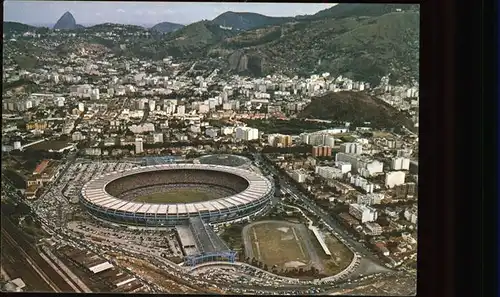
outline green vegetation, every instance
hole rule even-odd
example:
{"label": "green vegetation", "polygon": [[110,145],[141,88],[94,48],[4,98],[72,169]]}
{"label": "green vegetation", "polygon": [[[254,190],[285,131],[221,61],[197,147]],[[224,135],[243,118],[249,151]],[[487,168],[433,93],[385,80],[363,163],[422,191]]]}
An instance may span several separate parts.
{"label": "green vegetation", "polygon": [[336,123],[329,123],[310,121],[306,121],[302,119],[279,120],[279,119],[262,120],[258,119],[244,119],[241,120],[250,126],[258,129],[263,132],[268,134],[277,133],[286,134],[297,135],[304,132],[311,132],[334,127],[341,124],[340,122]]}
{"label": "green vegetation", "polygon": [[233,12],[229,11],[222,14],[213,20],[213,23],[221,25],[235,29],[244,30],[249,30],[267,26],[285,23],[290,21],[294,21],[292,17],[271,17],[263,15],[257,13],[243,12]]}
{"label": "green vegetation", "polygon": [[134,198],[134,202],[155,203],[161,204],[162,203],[189,203],[206,201],[211,200],[216,198],[213,195],[205,190],[201,189],[179,189],[166,192],[156,193],[138,197]]}
{"label": "green vegetation", "polygon": [[23,78],[16,81],[5,83],[3,85],[3,92],[23,87],[22,88],[27,92],[35,92],[39,90],[40,90],[40,86],[32,81],[31,80],[23,79]]}
{"label": "green vegetation", "polygon": [[33,69],[37,66],[38,60],[36,57],[29,55],[19,55],[14,57],[15,62],[18,64],[21,69]]}
{"label": "green vegetation", "polygon": [[351,122],[351,128],[358,126],[364,126],[363,122],[370,122],[371,128],[392,128],[405,126],[411,129],[413,126],[411,119],[410,119],[393,107],[379,99],[371,96],[363,92],[352,92],[344,91],[342,92],[330,93],[312,100],[310,104],[298,115],[302,118],[313,118],[326,120],[333,119],[344,121]]}
{"label": "green vegetation", "polygon": [[221,235],[221,239],[228,244],[228,246],[232,248],[233,249],[239,249],[241,246],[243,241],[242,240],[242,232],[244,225],[242,224],[235,223],[226,228]]}
{"label": "green vegetation", "polygon": [[[283,24],[277,29],[272,27],[259,29],[260,33],[256,34],[257,30],[244,32],[215,46],[210,50],[225,54],[229,58],[234,51],[242,49],[247,56],[256,56],[266,61],[262,65],[264,74],[280,71],[287,73],[299,73],[303,76],[325,71],[336,75],[341,74],[356,80],[366,81],[374,84],[379,82],[381,77],[391,72],[391,80],[407,82],[413,79],[418,79],[419,51],[419,12],[414,9],[398,12],[393,9],[385,9],[389,13],[379,14],[385,11],[381,7],[379,12],[365,13],[369,16],[361,18],[355,14],[342,17],[342,13],[337,13],[338,18],[328,15],[320,16],[294,24]],[[282,36],[277,33],[283,28],[286,33]],[[357,9],[364,10],[363,6]]]}

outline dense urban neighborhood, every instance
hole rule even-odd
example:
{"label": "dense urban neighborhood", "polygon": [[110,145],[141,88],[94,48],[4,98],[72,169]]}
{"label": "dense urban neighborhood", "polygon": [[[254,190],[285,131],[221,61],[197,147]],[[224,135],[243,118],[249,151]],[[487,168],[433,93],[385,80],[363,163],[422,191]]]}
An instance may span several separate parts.
{"label": "dense urban neighborhood", "polygon": [[[107,23],[88,27],[79,26],[69,11],[51,29],[4,21],[3,89],[2,94],[2,290],[48,292],[116,292],[250,294],[413,295],[416,291],[418,204],[418,160],[419,94],[418,77],[402,78],[399,69],[382,73],[377,80],[359,73],[319,67],[304,74],[276,62],[273,67],[255,71],[253,54],[222,53],[221,43],[262,43],[262,31],[280,27],[281,36],[317,22],[327,22],[342,6],[359,4],[339,4],[322,14],[293,19],[267,17],[267,24],[238,26],[227,14],[201,24],[181,25],[164,22],[150,29],[138,26]],[[415,9],[387,6],[389,11],[373,10],[377,4],[366,4],[371,14],[332,18],[341,23],[374,21],[416,13]],[[219,43],[187,44],[201,26],[213,34],[227,31]],[[159,47],[163,41],[184,40],[181,54],[169,47],[165,54]],[[212,54],[197,58],[202,49]],[[408,61],[395,58],[394,66]],[[159,48],[155,55],[149,55],[150,48]],[[248,39],[255,34],[258,41]]]}

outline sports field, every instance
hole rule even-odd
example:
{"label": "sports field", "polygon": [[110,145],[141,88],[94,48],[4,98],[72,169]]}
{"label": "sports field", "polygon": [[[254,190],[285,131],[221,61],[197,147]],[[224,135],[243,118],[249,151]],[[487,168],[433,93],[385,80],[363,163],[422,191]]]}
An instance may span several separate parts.
{"label": "sports field", "polygon": [[315,239],[313,240],[314,246],[318,254],[322,259],[325,268],[324,273],[327,275],[334,275],[339,273],[345,269],[351,262],[354,256],[352,252],[340,241],[333,235],[328,233],[323,233],[325,243],[329,250],[331,254],[331,256],[325,254],[325,253],[318,241]]}
{"label": "sports field", "polygon": [[287,222],[273,221],[267,221],[262,223],[258,222],[244,231],[246,239],[245,246],[250,243],[251,248],[246,248],[246,255],[251,258],[253,257],[271,267],[275,265],[281,268],[291,268],[308,267],[311,263],[311,261],[316,262],[312,257],[311,252],[312,248],[307,243],[307,230],[301,230],[304,226],[295,224],[291,224]]}
{"label": "sports field", "polygon": [[170,190],[166,192],[160,192],[136,197],[132,200],[135,202],[154,203],[186,203],[201,202],[221,198],[209,192],[205,189],[195,189],[180,189]]}

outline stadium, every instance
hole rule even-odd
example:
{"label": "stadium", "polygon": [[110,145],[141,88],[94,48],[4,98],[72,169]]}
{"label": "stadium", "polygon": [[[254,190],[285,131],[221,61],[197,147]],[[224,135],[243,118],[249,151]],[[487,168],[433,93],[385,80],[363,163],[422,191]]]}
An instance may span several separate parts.
{"label": "stadium", "polygon": [[239,168],[225,166],[205,164],[164,164],[147,166],[109,173],[93,179],[83,186],[80,195],[81,202],[89,213],[96,218],[116,224],[140,227],[171,227],[179,225],[190,225],[193,218],[198,218],[204,223],[219,223],[237,220],[256,214],[265,207],[274,194],[274,188],[271,182],[263,176],[253,172]]}

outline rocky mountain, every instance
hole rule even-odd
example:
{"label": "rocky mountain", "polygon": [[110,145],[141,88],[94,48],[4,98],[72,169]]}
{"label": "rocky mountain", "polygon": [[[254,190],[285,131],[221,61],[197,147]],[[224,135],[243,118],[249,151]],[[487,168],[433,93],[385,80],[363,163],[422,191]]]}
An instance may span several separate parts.
{"label": "rocky mountain", "polygon": [[70,12],[65,12],[61,17],[56,23],[53,28],[54,29],[69,30],[73,30],[78,28],[75,20],[73,16]]}
{"label": "rocky mountain", "polygon": [[159,23],[152,27],[150,30],[161,33],[168,33],[173,32],[184,27],[184,25],[168,22],[161,22],[163,23]]}
{"label": "rocky mountain", "polygon": [[366,122],[371,122],[372,126],[377,127],[399,127],[404,126],[413,130],[413,124],[410,118],[390,105],[379,99],[369,95],[364,92],[356,92],[342,91],[344,92],[328,93],[321,97],[313,98],[311,102],[298,116],[300,118],[311,118],[327,120],[346,121],[360,125]]}
{"label": "rocky mountain", "polygon": [[222,14],[211,21],[215,24],[220,25],[226,27],[230,27],[237,30],[249,30],[263,27],[271,25],[277,25],[285,23],[295,19],[292,17],[271,17],[256,13],[242,12],[233,12],[229,11]]}

